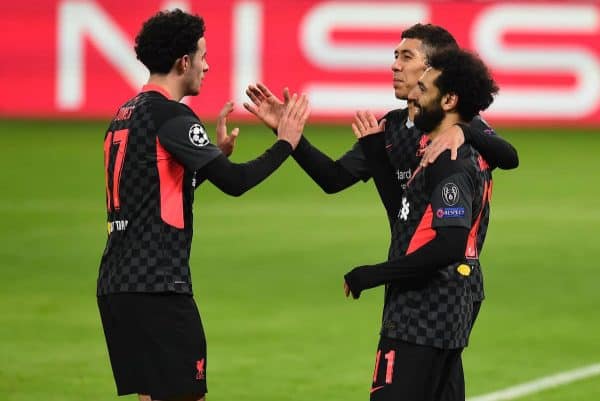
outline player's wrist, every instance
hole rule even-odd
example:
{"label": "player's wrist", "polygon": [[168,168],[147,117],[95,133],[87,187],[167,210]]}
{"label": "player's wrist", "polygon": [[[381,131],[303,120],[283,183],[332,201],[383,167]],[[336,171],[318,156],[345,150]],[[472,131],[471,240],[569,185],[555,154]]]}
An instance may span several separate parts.
{"label": "player's wrist", "polygon": [[360,283],[360,271],[361,267],[357,267],[352,270],[344,276],[344,279],[349,288],[352,295],[354,299],[358,299],[360,297],[362,290]]}
{"label": "player's wrist", "polygon": [[292,140],[288,138],[279,137],[275,145],[276,146],[278,146],[287,151],[289,151],[289,153],[293,152],[296,146]]}

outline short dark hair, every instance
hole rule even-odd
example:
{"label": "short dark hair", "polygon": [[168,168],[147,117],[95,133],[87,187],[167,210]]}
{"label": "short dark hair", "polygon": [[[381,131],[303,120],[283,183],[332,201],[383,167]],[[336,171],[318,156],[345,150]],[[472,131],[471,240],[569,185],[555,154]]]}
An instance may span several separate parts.
{"label": "short dark hair", "polygon": [[197,49],[197,41],[204,36],[205,26],[203,19],[199,16],[186,13],[179,9],[175,9],[171,11],[160,11],[145,22],[135,40],[135,51],[138,59],[149,69],[150,73],[160,73],[165,74],[169,72],[177,59],[187,54],[193,54]]}
{"label": "short dark hair", "polygon": [[440,92],[440,96],[455,93],[458,97],[457,112],[464,121],[471,121],[473,117],[490,106],[499,89],[489,70],[482,60],[476,54],[460,49],[447,49],[433,55],[429,62],[430,67],[441,72],[434,82]]}
{"label": "short dark hair", "polygon": [[417,39],[421,41],[423,50],[427,60],[428,60],[438,51],[448,48],[458,49],[459,47],[453,35],[445,29],[443,27],[431,24],[423,24],[419,23],[410,27],[402,32],[401,37],[403,39]]}

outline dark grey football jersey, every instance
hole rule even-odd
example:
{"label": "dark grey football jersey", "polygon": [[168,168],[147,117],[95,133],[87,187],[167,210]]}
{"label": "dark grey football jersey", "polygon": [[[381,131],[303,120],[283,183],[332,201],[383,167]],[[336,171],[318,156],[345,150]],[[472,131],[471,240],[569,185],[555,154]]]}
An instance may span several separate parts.
{"label": "dark grey football jersey", "polygon": [[[474,149],[467,145],[460,148],[458,161],[450,161],[448,154],[441,156],[435,164],[423,170],[418,170],[419,152],[427,145],[426,138],[412,128],[404,128],[412,131],[412,143],[404,138],[397,139],[392,132],[387,134],[387,145],[392,163],[398,170],[407,172],[403,178],[398,180],[398,190],[403,194],[391,221],[392,233],[388,259],[393,260],[413,252],[434,238],[436,227],[464,227],[472,231],[472,236],[480,239],[488,224],[481,224],[482,214],[489,212],[488,205],[489,171]],[[466,276],[457,269],[461,263],[456,263],[439,271],[432,278],[407,286],[405,282],[386,285],[381,334],[387,337],[401,339],[408,342],[442,348],[458,348],[466,346],[472,322],[473,304],[482,298],[482,280],[480,268],[473,268]],[[474,261],[469,264],[473,267],[478,263],[474,254]]]}
{"label": "dark grey football jersey", "polygon": [[220,155],[220,150],[210,142],[203,125],[191,109],[185,105],[171,100],[159,88],[147,86],[142,92],[119,108],[105,135],[104,148],[104,164],[106,177],[107,241],[101,260],[97,285],[97,295],[124,292],[163,292],[192,293],[192,288],[189,261],[193,227],[192,205],[194,198],[195,172]]}

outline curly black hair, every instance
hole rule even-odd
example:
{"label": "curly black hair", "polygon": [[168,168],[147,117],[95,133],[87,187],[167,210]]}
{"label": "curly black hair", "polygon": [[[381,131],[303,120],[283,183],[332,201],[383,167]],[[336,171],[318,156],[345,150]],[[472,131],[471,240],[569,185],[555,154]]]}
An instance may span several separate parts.
{"label": "curly black hair", "polygon": [[449,48],[454,49],[458,49],[459,47],[455,39],[450,32],[438,25],[417,23],[402,32],[401,37],[403,39],[417,39],[421,41],[423,50],[427,60],[428,60],[438,51]]}
{"label": "curly black hair", "polygon": [[490,106],[499,90],[497,85],[483,61],[475,54],[464,50],[456,49],[447,49],[433,55],[429,62],[432,68],[441,72],[434,82],[440,92],[440,96],[447,94],[454,94],[458,95],[457,112],[464,121],[471,121],[473,117]]}
{"label": "curly black hair", "polygon": [[186,13],[179,9],[175,9],[171,11],[160,11],[145,22],[135,40],[135,50],[137,57],[149,70],[151,74],[156,73],[166,74],[170,71],[177,59],[187,54],[193,54],[197,49],[197,41],[204,36],[205,28],[204,20],[199,16]]}

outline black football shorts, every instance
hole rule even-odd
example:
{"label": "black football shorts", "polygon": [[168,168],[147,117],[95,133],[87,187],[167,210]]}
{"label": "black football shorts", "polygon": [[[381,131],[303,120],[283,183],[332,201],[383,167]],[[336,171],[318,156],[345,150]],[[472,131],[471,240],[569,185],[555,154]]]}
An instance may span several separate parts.
{"label": "black football shorts", "polygon": [[381,337],[376,356],[376,362],[370,397],[370,401],[419,401],[464,400],[464,385],[460,386],[459,383],[448,383],[453,380],[463,380],[461,368],[460,375],[456,374],[455,369],[460,360],[462,349],[441,349],[409,343],[404,341]]}
{"label": "black football shorts", "polygon": [[152,399],[167,399],[193,395],[200,397],[207,392],[206,379],[207,360],[205,335],[199,313],[193,297],[189,295],[165,293],[156,294],[144,293],[121,293],[98,296],[98,304],[117,390],[118,395],[135,394],[144,394],[151,395]]}

